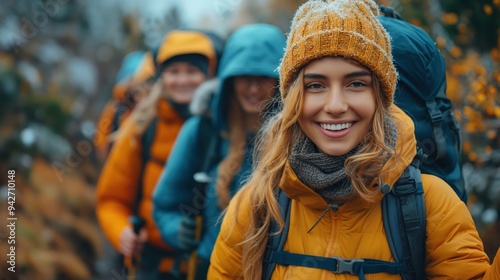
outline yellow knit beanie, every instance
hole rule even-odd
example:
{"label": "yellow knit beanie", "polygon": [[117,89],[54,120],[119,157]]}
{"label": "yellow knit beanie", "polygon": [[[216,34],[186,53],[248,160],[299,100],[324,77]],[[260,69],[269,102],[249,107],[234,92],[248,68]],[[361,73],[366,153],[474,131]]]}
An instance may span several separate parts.
{"label": "yellow knit beanie", "polygon": [[283,99],[287,97],[287,91],[301,68],[315,59],[328,56],[338,56],[353,59],[371,70],[380,80],[384,96],[384,103],[387,108],[392,104],[397,78],[397,73],[392,59],[389,35],[377,19],[379,12],[377,4],[372,0],[311,0],[299,7],[292,21],[284,56],[279,69],[280,75],[280,87]]}

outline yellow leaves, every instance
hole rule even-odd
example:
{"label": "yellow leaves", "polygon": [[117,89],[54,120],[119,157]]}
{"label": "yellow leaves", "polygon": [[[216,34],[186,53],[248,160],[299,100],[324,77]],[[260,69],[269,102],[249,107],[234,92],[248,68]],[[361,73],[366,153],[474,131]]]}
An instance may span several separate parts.
{"label": "yellow leaves", "polygon": [[465,132],[469,133],[473,133],[483,131],[486,127],[483,122],[479,121],[472,121],[468,123],[467,123],[464,128],[465,128]]}
{"label": "yellow leaves", "polygon": [[465,116],[469,119],[474,119],[476,115],[476,111],[469,106],[467,106],[463,108],[463,112],[464,116]]}
{"label": "yellow leaves", "polygon": [[463,120],[461,110],[462,109],[454,108],[453,111],[454,114],[458,123],[462,123]]}
{"label": "yellow leaves", "polygon": [[495,130],[491,129],[489,130],[488,130],[486,135],[489,140],[494,140],[497,136],[497,134]]}
{"label": "yellow leaves", "polygon": [[494,100],[498,93],[496,86],[492,85],[489,85],[487,88],[487,94],[490,99]]}
{"label": "yellow leaves", "polygon": [[490,53],[491,56],[493,61],[500,62],[500,53],[498,49],[492,49]]}
{"label": "yellow leaves", "polygon": [[450,51],[450,54],[455,58],[457,58],[461,56],[462,54],[462,50],[457,46],[453,46]]}
{"label": "yellow leaves", "polygon": [[468,157],[469,161],[473,162],[477,161],[478,157],[476,153],[474,152],[470,152],[468,155]]}
{"label": "yellow leaves", "polygon": [[498,7],[500,7],[500,0],[493,0],[493,4]]}
{"label": "yellow leaves", "polygon": [[492,5],[486,4],[484,5],[483,6],[483,10],[486,15],[491,16],[493,12],[493,8],[490,6]]}
{"label": "yellow leaves", "polygon": [[436,38],[436,43],[438,48],[440,49],[444,48],[446,44],[446,40],[442,37],[440,36]]}
{"label": "yellow leaves", "polygon": [[485,153],[487,154],[491,154],[493,152],[493,148],[491,146],[487,145],[485,148]]}
{"label": "yellow leaves", "polygon": [[463,76],[470,72],[470,68],[468,64],[463,62],[458,62],[453,64],[449,67],[452,76]]}
{"label": "yellow leaves", "polygon": [[458,21],[458,17],[456,13],[443,13],[442,18],[441,16],[442,22],[446,25],[453,25],[457,23]]}
{"label": "yellow leaves", "polygon": [[410,22],[410,23],[419,27],[423,28],[423,24],[422,23],[419,19],[415,18],[408,21]]}
{"label": "yellow leaves", "polygon": [[468,122],[464,125],[465,132],[470,133],[481,131],[483,131],[486,129],[486,125],[484,123],[482,115],[479,111],[469,106],[467,106],[463,108],[463,113],[466,118],[467,118]]}
{"label": "yellow leaves", "polygon": [[472,145],[470,141],[465,141],[462,145],[462,151],[465,153],[470,153],[472,150]]}
{"label": "yellow leaves", "polygon": [[466,24],[462,23],[461,23],[457,25],[457,29],[459,33],[457,34],[455,39],[457,43],[462,44],[467,44],[468,40],[469,42],[470,33],[468,28]]}
{"label": "yellow leaves", "polygon": [[[497,132],[491,126],[491,120],[500,119],[500,70],[498,65],[489,65],[484,63],[484,56],[481,58],[477,52],[469,51],[464,58],[457,59],[453,58],[449,60],[447,79],[450,91],[453,95],[459,96],[458,101],[455,96],[451,99],[453,103],[462,105],[455,107],[455,114],[462,128],[463,133],[467,135],[482,135],[483,139],[493,140],[498,138]],[[482,163],[485,156],[492,152],[493,147],[486,145],[474,146],[474,141],[469,140],[463,144],[463,153],[470,161],[479,166]]]}
{"label": "yellow leaves", "polygon": [[484,91],[485,85],[484,81],[481,79],[479,79],[472,82],[471,89],[473,93],[473,94],[469,97],[473,99],[473,102],[477,103],[481,103],[485,101],[487,99],[486,98],[482,92]]}
{"label": "yellow leaves", "polygon": [[461,99],[461,94],[462,88],[460,83],[458,79],[455,78],[455,76],[451,75],[447,71],[447,91],[446,93],[448,97],[454,103],[460,103],[462,98]]}
{"label": "yellow leaves", "polygon": [[466,33],[468,32],[468,28],[466,24],[462,23],[458,25],[457,28],[460,33]]}
{"label": "yellow leaves", "polygon": [[493,117],[494,117],[496,108],[491,104],[487,104],[485,108],[485,111],[488,116]]}

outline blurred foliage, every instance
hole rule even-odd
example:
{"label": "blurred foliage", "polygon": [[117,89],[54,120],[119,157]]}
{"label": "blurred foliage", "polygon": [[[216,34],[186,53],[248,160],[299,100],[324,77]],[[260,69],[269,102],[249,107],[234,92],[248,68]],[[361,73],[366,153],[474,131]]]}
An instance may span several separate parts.
{"label": "blurred foliage", "polygon": [[[12,64],[6,63],[5,59],[0,59],[0,96],[0,170],[1,174],[0,187],[0,209],[7,209],[7,183],[5,174],[10,170],[15,170],[15,208],[16,226],[15,245],[4,242],[9,235],[5,230],[0,231],[0,251],[9,252],[11,244],[15,246],[16,275],[6,271],[9,266],[7,254],[0,255],[2,275],[0,279],[90,279],[97,274],[96,260],[103,254],[103,238],[97,225],[94,212],[95,204],[94,186],[97,174],[91,157],[81,157],[80,162],[70,162],[68,158],[75,155],[76,151],[68,150],[62,156],[56,157],[55,152],[62,136],[69,141],[80,141],[85,139],[67,133],[70,115],[60,99],[36,93]],[[31,141],[22,140],[22,136],[28,126],[34,122],[41,126],[54,134],[33,134]],[[1,210],[0,219],[7,220],[7,211]],[[50,144],[47,150],[47,145],[37,145],[41,140]]]}
{"label": "blurred foliage", "polygon": [[462,47],[474,48],[482,52],[487,52],[494,48],[498,48],[498,39],[499,33],[498,28],[500,25],[500,1],[496,0],[477,0],[473,1],[465,0],[444,0],[439,2],[443,9],[442,20],[446,29],[453,38],[455,38],[455,43]]}
{"label": "blurred foliage", "polygon": [[26,117],[28,122],[34,122],[42,124],[56,133],[61,134],[65,132],[67,124],[70,119],[70,114],[63,109],[62,105],[59,100],[52,98],[48,98],[44,96],[40,97],[33,97],[31,96],[24,99],[22,106],[22,110],[26,113]]}

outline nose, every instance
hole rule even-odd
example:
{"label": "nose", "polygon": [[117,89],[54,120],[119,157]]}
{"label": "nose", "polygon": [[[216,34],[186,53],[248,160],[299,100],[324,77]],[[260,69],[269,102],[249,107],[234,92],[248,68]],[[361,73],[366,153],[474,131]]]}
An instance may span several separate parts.
{"label": "nose", "polygon": [[327,95],[325,99],[324,110],[326,112],[330,114],[335,115],[341,114],[347,111],[348,107],[345,96],[343,92],[340,88],[331,88]]}
{"label": "nose", "polygon": [[190,78],[188,74],[186,73],[182,73],[177,76],[177,80],[178,84],[183,85],[188,84],[190,80]]}
{"label": "nose", "polygon": [[261,79],[257,77],[252,77],[252,78],[248,80],[248,90],[251,92],[258,92],[260,89],[262,85],[262,79]]}

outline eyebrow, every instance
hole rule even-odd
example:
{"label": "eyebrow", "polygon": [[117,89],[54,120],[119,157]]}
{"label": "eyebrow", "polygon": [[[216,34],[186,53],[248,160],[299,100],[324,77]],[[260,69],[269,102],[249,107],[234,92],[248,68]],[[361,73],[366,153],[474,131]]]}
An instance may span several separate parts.
{"label": "eyebrow", "polygon": [[308,74],[304,74],[303,77],[305,79],[322,79],[326,78],[326,76],[321,74],[310,73]]}
{"label": "eyebrow", "polygon": [[350,73],[345,76],[347,78],[359,77],[366,76],[371,76],[371,73],[367,71],[358,71]]}
{"label": "eyebrow", "polygon": [[[371,73],[367,71],[355,71],[357,72],[352,72],[346,75],[345,78],[350,78],[366,76],[371,76]],[[326,76],[322,74],[312,73],[308,73],[303,75],[304,79],[325,79],[326,77]]]}

